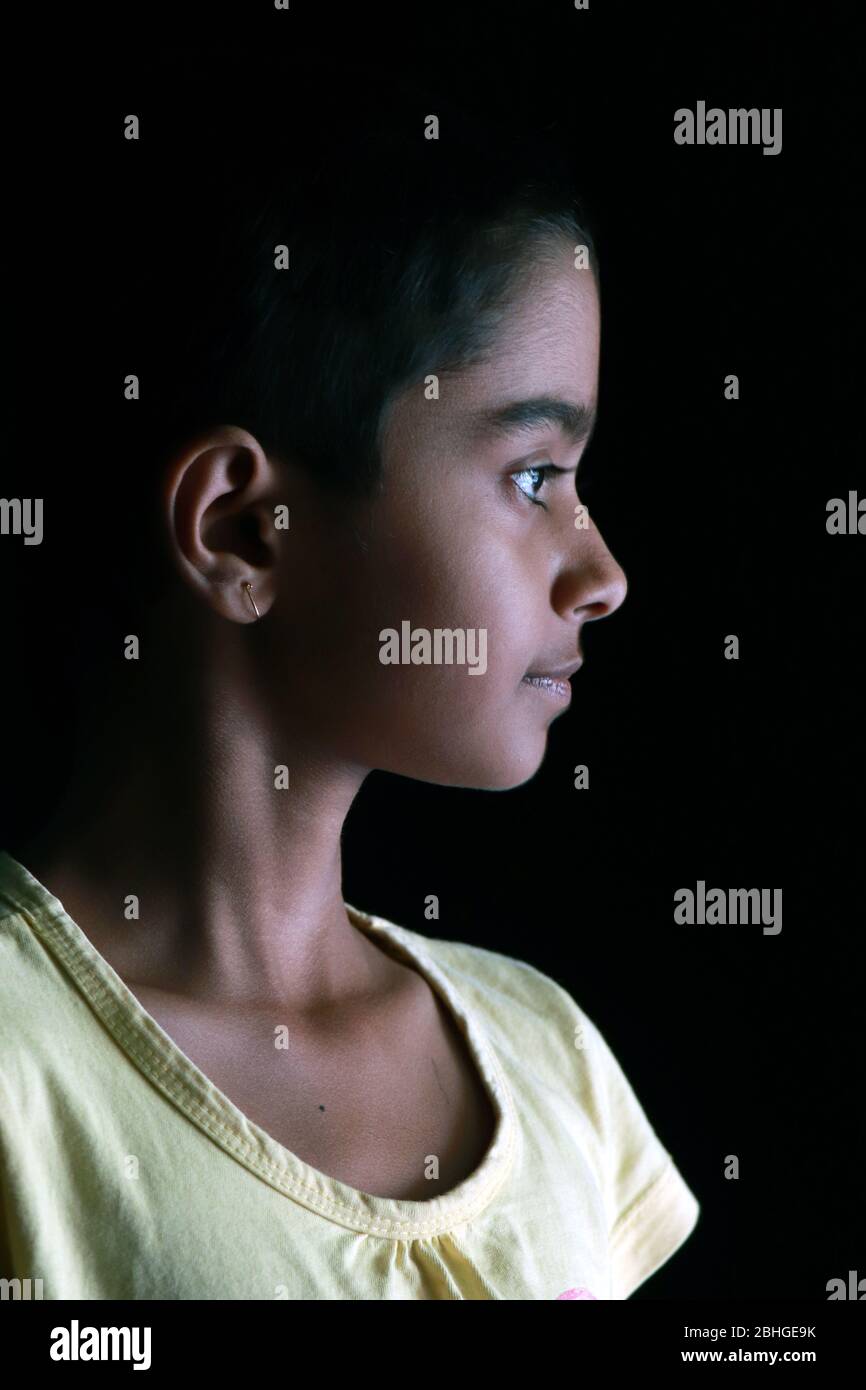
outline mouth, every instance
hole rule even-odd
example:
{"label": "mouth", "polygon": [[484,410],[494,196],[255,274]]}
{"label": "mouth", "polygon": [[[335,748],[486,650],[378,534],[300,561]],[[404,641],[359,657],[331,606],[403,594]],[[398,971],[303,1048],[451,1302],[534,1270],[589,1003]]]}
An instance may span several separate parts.
{"label": "mouth", "polygon": [[566,703],[571,700],[572,690],[568,677],[575,673],[583,663],[581,657],[564,667],[552,671],[527,672],[522,681],[550,698]]}
{"label": "mouth", "polygon": [[549,696],[560,701],[571,701],[572,689],[569,681],[548,674],[534,673],[528,673],[523,678],[522,682],[527,684]]}

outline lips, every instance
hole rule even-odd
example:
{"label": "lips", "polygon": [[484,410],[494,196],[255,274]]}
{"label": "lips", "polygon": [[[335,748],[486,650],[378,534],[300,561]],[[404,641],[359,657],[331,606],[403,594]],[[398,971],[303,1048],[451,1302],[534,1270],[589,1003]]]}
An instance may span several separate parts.
{"label": "lips", "polygon": [[569,681],[544,675],[528,675],[524,676],[522,683],[529,687],[539,691],[543,694],[560,701],[570,702],[572,691]]}
{"label": "lips", "polygon": [[522,679],[523,683],[561,702],[569,702],[573,693],[568,678],[575,673],[583,663],[583,658],[579,657],[564,665],[551,667],[545,670],[527,672]]}
{"label": "lips", "polygon": [[583,658],[579,657],[566,665],[558,667],[551,667],[527,672],[523,679],[546,679],[557,682],[567,681],[583,664]]}

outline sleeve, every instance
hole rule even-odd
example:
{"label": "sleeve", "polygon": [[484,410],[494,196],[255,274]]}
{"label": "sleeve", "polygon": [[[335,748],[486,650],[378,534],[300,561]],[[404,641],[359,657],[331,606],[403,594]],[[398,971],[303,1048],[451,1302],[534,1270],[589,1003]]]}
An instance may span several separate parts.
{"label": "sleeve", "polygon": [[590,1090],[594,1096],[609,1225],[609,1242],[613,1299],[625,1300],[676,1252],[696,1226],[701,1208],[652,1126],[619,1063],[597,1027],[583,1014],[586,1036],[586,1063],[594,1072]]}

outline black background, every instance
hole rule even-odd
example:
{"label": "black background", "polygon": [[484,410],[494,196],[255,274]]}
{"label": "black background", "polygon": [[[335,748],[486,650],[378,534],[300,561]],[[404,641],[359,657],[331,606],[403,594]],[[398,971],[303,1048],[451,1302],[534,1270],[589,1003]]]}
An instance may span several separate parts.
{"label": "black background", "polygon": [[[602,265],[601,415],[587,463],[597,484],[592,511],[629,580],[629,597],[613,621],[588,627],[571,709],[552,724],[546,761],[533,781],[507,794],[437,788],[374,772],[361,792],[343,832],[346,900],[420,932],[478,944],[529,961],[564,985],[603,1031],[664,1143],[703,1207],[699,1226],[680,1251],[633,1298],[825,1298],[827,1280],[866,1270],[863,1211],[863,684],[860,672],[865,538],[826,534],[827,499],[866,489],[862,436],[862,133],[853,9],[783,4],[680,5],[554,4],[335,8],[293,1],[288,15],[261,5],[140,7],[33,27],[10,56],[7,177],[14,210],[6,283],[13,325],[3,496],[44,496],[47,527],[56,470],[79,469],[86,488],[88,439],[97,432],[111,345],[89,339],[87,305],[112,291],[101,272],[102,220],[123,148],[116,121],[142,94],[135,63],[142,53],[176,48],[213,56],[215,92],[234,103],[255,83],[257,54],[308,51],[327,103],[329,52],[355,53],[373,85],[413,74],[469,107],[537,125],[556,118],[571,132],[576,175],[595,215]],[[55,742],[62,776],[64,686],[50,674],[52,598],[37,548],[3,537],[5,746],[0,831],[4,844],[55,795],[56,782],[25,786],[30,750]],[[701,100],[718,107],[783,107],[783,152],[766,157],[759,147],[680,147],[673,143],[673,111]],[[783,930],[675,925],[672,894],[701,880],[709,886],[783,888]],[[573,790],[573,768],[589,765],[590,790]],[[740,401],[723,399],[726,374],[739,375]],[[723,659],[724,638],[739,634],[740,660]],[[427,894],[440,897],[440,921],[423,919]],[[118,459],[118,487],[134,497],[134,483]],[[729,1154],[740,1157],[740,1180],[724,1179]]]}

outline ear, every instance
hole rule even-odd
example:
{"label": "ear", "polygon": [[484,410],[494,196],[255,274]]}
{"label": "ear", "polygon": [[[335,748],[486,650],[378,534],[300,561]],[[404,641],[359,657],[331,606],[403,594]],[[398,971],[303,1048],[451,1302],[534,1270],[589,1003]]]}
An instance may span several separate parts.
{"label": "ear", "polygon": [[282,499],[278,495],[282,474],[252,434],[233,426],[219,426],[193,439],[173,456],[165,476],[162,504],[171,559],[186,582],[221,616],[242,623],[257,621],[245,583],[251,584],[256,606],[263,617],[275,596],[275,571],[280,546],[274,526],[274,508]]}

